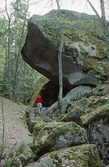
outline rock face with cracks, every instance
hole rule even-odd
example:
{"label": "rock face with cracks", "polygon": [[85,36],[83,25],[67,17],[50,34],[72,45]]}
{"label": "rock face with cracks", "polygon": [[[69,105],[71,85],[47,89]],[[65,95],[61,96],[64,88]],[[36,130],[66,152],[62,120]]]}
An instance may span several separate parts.
{"label": "rock face with cracks", "polygon": [[92,16],[85,14],[65,10],[61,10],[61,18],[58,17],[58,11],[54,10],[43,16],[33,15],[28,21],[28,32],[25,43],[21,51],[23,59],[33,68],[45,76],[53,82],[58,85],[59,81],[58,82],[59,75],[58,68],[59,70],[58,63],[58,53],[61,40],[60,29],[62,29],[64,36],[64,48],[62,53],[63,73],[63,84],[65,89],[71,89],[78,85],[91,85],[95,86],[101,83],[101,81],[104,81],[108,75],[109,65],[107,61],[105,48],[104,37],[102,27],[99,21],[96,16]]}

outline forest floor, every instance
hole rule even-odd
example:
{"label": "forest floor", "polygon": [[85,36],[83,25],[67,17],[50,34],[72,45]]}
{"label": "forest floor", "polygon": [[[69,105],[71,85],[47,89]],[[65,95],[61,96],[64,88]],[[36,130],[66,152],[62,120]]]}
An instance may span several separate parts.
{"label": "forest floor", "polygon": [[9,152],[13,145],[21,141],[27,141],[31,140],[31,135],[28,130],[26,126],[26,125],[23,120],[25,111],[25,106],[21,106],[7,99],[0,97],[0,152],[1,150],[1,145],[3,144],[2,140],[3,136],[3,122],[4,124],[4,147],[5,145],[2,161],[1,159],[0,166],[2,167],[9,153]]}

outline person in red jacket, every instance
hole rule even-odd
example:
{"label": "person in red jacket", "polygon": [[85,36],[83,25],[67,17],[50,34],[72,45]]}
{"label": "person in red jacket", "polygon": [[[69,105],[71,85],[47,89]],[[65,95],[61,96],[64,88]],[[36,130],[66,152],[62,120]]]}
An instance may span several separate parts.
{"label": "person in red jacket", "polygon": [[42,108],[43,99],[42,98],[40,94],[39,94],[36,99],[36,102],[39,113],[41,112]]}

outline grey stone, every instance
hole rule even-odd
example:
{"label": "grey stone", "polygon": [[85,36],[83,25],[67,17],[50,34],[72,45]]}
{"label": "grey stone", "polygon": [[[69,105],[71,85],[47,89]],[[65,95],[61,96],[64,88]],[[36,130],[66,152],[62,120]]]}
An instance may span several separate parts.
{"label": "grey stone", "polygon": [[[63,64],[63,84],[64,88],[70,90],[74,87],[80,85],[91,85],[96,86],[101,83],[102,78],[101,77],[97,77],[96,73],[100,72],[101,74],[105,73],[104,68],[98,69],[94,69],[94,66],[90,65],[91,62],[93,58],[95,59],[99,53],[99,49],[97,47],[99,41],[96,40],[97,37],[93,38],[97,44],[96,46],[84,38],[87,36],[87,38],[91,38],[91,34],[90,37],[88,32],[86,33],[82,32],[84,35],[79,35],[79,31],[81,34],[81,30],[82,29],[78,30],[78,25],[74,30],[74,27],[71,23],[67,28],[66,25],[66,19],[68,19],[70,23],[73,21],[76,25],[77,23],[74,18],[76,17],[79,23],[79,21],[84,20],[84,17],[88,18],[89,16],[70,11],[62,10],[62,14],[64,11],[64,15],[61,18],[64,23],[65,21],[65,24],[63,24],[63,31],[67,31],[67,33],[68,39],[65,34],[65,38],[64,47],[65,48],[62,54]],[[25,43],[21,51],[23,59],[33,68],[43,75],[50,79],[53,82],[57,85],[59,84],[59,73],[58,56],[59,44],[60,40],[56,40],[54,36],[56,36],[59,32],[59,23],[58,19],[56,20],[58,12],[53,10],[53,11],[44,16],[33,15],[28,21],[28,32]],[[101,44],[103,48],[102,50],[103,54],[101,57],[105,56],[104,51],[105,53],[104,46]],[[55,27],[55,31],[53,33],[54,28],[50,30],[49,29],[50,26]],[[86,65],[87,67],[87,63],[89,63],[89,67],[85,68]],[[71,32],[73,28],[73,32],[71,36],[71,33]],[[88,62],[85,63],[86,58]],[[89,20],[88,22],[85,24],[89,24]],[[95,67],[99,65],[97,64],[96,64]],[[97,18],[91,18],[93,19],[91,20],[95,19]],[[71,17],[70,15],[72,15],[72,19]],[[96,61],[92,62],[96,63]],[[55,19],[52,18],[55,17]],[[79,26],[81,26],[80,23]],[[91,58],[91,60],[88,59]]]}

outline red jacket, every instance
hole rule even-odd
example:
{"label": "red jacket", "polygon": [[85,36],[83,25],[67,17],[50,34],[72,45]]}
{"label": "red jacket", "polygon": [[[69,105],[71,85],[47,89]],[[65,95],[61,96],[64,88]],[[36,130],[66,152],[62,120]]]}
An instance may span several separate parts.
{"label": "red jacket", "polygon": [[41,96],[38,96],[36,99],[36,104],[39,103],[43,103],[43,100]]}

